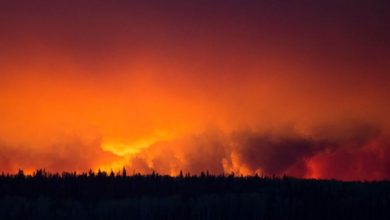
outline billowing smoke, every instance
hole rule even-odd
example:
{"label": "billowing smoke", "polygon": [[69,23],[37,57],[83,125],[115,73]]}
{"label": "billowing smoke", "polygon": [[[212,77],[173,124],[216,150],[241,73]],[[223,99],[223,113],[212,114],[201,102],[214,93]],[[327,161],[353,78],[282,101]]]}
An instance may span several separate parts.
{"label": "billowing smoke", "polygon": [[6,172],[15,173],[18,169],[22,169],[30,173],[37,169],[45,169],[51,172],[76,171],[81,172],[90,169],[96,169],[100,167],[104,167],[108,169],[120,158],[110,152],[103,151],[100,147],[100,140],[96,140],[86,141],[80,138],[75,139],[60,142],[47,146],[41,146],[40,149],[35,146],[17,146],[6,144],[0,144],[0,166],[2,172]]}
{"label": "billowing smoke", "polygon": [[3,172],[15,172],[19,169],[24,169],[29,173],[40,167],[52,172],[73,171],[86,171],[91,168],[95,170],[100,168],[109,171],[112,167],[115,171],[124,166],[131,172],[150,173],[154,171],[162,174],[177,175],[181,171],[196,174],[203,172],[208,172],[212,174],[233,173],[240,175],[286,175],[304,178],[333,178],[345,180],[367,180],[390,179],[390,137],[379,126],[365,123],[345,123],[345,125],[336,124],[332,125],[320,126],[303,131],[292,128],[287,129],[267,130],[244,129],[232,132],[226,132],[216,129],[211,129],[195,135],[189,135],[166,141],[158,141],[135,154],[120,156],[110,152],[102,150],[100,138],[95,138],[90,140],[79,138],[67,139],[48,146],[16,146],[2,143],[0,147],[0,164]]}
{"label": "billowing smoke", "polygon": [[390,138],[382,133],[379,127],[361,123],[344,126],[329,125],[315,128],[308,134],[300,134],[293,130],[286,132],[263,132],[251,130],[238,131],[227,134],[216,131],[208,131],[201,134],[172,141],[159,142],[143,150],[132,158],[129,168],[139,172],[156,172],[174,175],[181,171],[199,174],[201,171],[213,173],[229,173],[233,172],[240,175],[252,175],[256,173],[261,175],[288,175],[307,178],[334,178],[347,180],[362,179],[390,179]]}

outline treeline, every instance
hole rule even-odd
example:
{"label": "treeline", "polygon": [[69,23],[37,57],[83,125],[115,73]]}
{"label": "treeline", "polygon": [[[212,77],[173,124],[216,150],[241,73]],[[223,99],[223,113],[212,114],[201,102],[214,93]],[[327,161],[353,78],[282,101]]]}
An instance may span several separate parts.
{"label": "treeline", "polygon": [[0,175],[0,219],[390,219],[390,182],[385,181],[373,182],[343,182],[332,180],[297,179],[288,177],[243,176],[227,175],[210,175],[206,172],[199,175],[181,174],[176,177],[161,175],[154,173],[147,175],[136,174],[128,175],[125,169],[119,173],[98,171],[79,174],[73,173],[49,173],[44,170],[38,170],[32,175],[26,175],[21,171],[14,175],[4,174]]}

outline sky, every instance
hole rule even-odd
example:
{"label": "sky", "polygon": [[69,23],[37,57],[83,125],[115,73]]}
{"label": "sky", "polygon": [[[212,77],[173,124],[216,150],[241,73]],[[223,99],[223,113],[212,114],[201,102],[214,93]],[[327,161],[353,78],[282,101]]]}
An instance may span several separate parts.
{"label": "sky", "polygon": [[97,170],[116,171],[125,167],[131,172],[148,173],[154,171],[175,176],[181,171],[195,173],[206,171],[217,174],[234,172],[239,175],[289,175],[294,177],[351,180],[371,180],[390,179],[390,6],[386,1],[341,0],[297,1],[288,0],[238,1],[207,0],[125,1],[60,0],[20,1],[0,0],[0,171],[14,173],[20,168],[30,173],[41,167],[52,172]]}

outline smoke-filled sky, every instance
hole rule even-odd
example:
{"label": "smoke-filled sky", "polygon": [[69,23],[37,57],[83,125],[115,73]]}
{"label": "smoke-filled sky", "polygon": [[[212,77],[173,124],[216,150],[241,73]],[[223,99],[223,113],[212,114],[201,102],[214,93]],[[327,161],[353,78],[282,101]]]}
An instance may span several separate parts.
{"label": "smoke-filled sky", "polygon": [[133,172],[147,173],[154,170],[161,173],[175,175],[181,171],[195,173],[207,171],[217,174],[234,172],[240,174],[289,175],[308,178],[333,178],[345,180],[367,180],[390,179],[390,5],[387,1],[339,0],[300,1],[286,0],[241,1],[203,0],[133,1],[51,0],[29,1],[0,0],[0,171],[15,172],[20,168],[30,172],[38,168],[54,171],[86,171],[90,169],[118,170],[124,166]]}

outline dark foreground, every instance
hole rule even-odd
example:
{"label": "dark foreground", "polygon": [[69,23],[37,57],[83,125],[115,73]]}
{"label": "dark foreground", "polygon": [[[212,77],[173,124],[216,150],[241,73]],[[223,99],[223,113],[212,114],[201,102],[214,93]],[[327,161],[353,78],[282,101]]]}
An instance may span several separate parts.
{"label": "dark foreground", "polygon": [[57,174],[48,174],[43,171],[38,171],[32,176],[26,176],[21,172],[17,175],[0,175],[0,219],[4,220],[9,219],[111,219],[365,219],[390,219],[390,182],[347,182],[316,180],[303,180],[284,177],[280,178],[254,177],[214,176],[203,174],[199,176],[181,175],[177,177],[164,176],[153,174],[145,176],[141,175],[127,176],[125,172],[119,175],[92,172],[80,175],[65,173],[61,175]]}

